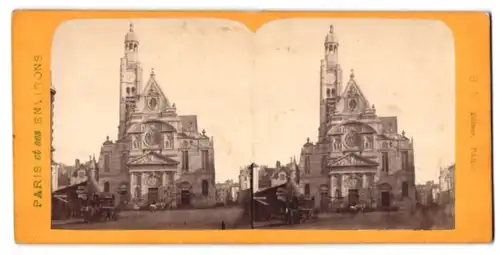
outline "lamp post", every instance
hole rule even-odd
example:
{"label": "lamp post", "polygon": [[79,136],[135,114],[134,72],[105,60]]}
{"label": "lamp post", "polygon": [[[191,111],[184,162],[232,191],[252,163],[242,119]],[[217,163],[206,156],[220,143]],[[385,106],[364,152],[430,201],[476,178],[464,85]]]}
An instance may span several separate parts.
{"label": "lamp post", "polygon": [[250,185],[250,215],[251,227],[253,230],[254,226],[254,169],[257,165],[255,163],[251,163],[248,168],[249,169]]}

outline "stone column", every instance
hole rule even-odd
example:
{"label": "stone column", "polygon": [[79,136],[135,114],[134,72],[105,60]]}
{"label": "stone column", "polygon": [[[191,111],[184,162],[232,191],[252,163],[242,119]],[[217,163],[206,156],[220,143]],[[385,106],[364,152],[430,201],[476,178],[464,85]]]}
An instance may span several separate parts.
{"label": "stone column", "polygon": [[362,186],[364,189],[368,188],[370,184],[369,185],[369,181],[368,174],[364,173],[362,176]]}
{"label": "stone column", "polygon": [[341,189],[341,193],[343,197],[347,197],[348,193],[349,186],[348,188],[347,182],[349,178],[349,176],[348,174],[344,174],[342,175],[341,176],[342,183]]}
{"label": "stone column", "polygon": [[168,175],[168,183],[171,187],[170,199],[172,199],[172,201],[170,204],[170,205],[172,208],[176,208],[177,206],[177,197],[181,195],[177,195],[178,190],[175,184],[175,174],[174,172],[170,172]]}
{"label": "stone column", "polygon": [[137,181],[135,173],[130,173],[130,194],[132,199],[136,198],[135,195],[135,191],[137,183]]}
{"label": "stone column", "polygon": [[167,176],[167,172],[162,172],[162,186],[167,187],[169,185]]}
{"label": "stone column", "polygon": [[146,194],[147,196],[148,191],[147,180],[148,180],[148,176],[146,172],[143,172],[141,176],[141,185],[140,183],[141,190],[141,194],[144,198]]}
{"label": "stone column", "polygon": [[332,198],[332,199],[336,197],[335,190],[339,188],[337,186],[338,180],[338,176],[336,175],[331,175],[330,178],[330,195]]}

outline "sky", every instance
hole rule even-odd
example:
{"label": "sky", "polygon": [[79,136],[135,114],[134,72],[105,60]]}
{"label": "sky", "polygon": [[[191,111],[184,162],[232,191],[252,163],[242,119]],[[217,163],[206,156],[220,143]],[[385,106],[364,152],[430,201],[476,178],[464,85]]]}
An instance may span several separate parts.
{"label": "sky", "polygon": [[178,114],[198,114],[198,126],[215,139],[216,180],[237,179],[241,167],[251,162],[272,165],[278,160],[287,163],[292,156],[299,157],[301,147],[308,137],[316,142],[319,123],[319,69],[324,50],[324,38],[332,24],[339,39],[339,61],[344,72],[343,88],[346,84],[351,68],[355,73],[357,82],[370,104],[375,104],[378,116],[398,116],[398,129],[414,139],[416,175],[417,182],[438,179],[439,168],[455,162],[455,84],[454,45],[452,33],[447,26],[439,21],[410,19],[287,19],[268,22],[254,33],[238,22],[218,19],[162,19],[110,20],[72,20],[61,24],[54,35],[52,57],[52,82],[57,91],[54,112],[54,133],[55,161],[71,165],[76,158],[86,159],[93,154],[98,155],[107,135],[116,140],[118,122],[119,88],[119,64],[124,51],[123,42],[131,21],[140,40],[139,55],[144,71],[144,81],[148,78],[151,68],[155,70],[156,78],[168,99],[176,104]]}

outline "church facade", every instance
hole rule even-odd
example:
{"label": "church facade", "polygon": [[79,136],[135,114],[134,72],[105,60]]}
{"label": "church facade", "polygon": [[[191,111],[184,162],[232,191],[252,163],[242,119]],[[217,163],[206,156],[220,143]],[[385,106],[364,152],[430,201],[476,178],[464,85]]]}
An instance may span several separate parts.
{"label": "church facade", "polygon": [[215,193],[214,147],[213,139],[207,136],[205,130],[199,131],[196,115],[178,115],[176,105],[169,100],[163,92],[155,77],[154,69],[143,81],[143,72],[139,58],[139,39],[131,24],[129,31],[126,35],[124,43],[124,55],[121,59],[120,68],[120,91],[118,137],[116,141],[112,141],[107,137],[101,148],[99,159],[99,184],[104,192],[118,193],[122,203],[137,206],[143,206],[153,202],[164,202],[169,208],[180,207],[205,207],[214,205],[216,200]]}
{"label": "church facade", "polygon": [[384,207],[413,208],[415,203],[415,171],[413,159],[413,139],[407,138],[404,132],[399,133],[397,123],[397,117],[393,116],[387,117],[377,116],[375,105],[371,105],[356,80],[352,69],[344,88],[341,65],[338,60],[339,41],[331,25],[330,30],[326,36],[324,44],[325,54],[321,61],[320,84],[320,120],[318,132],[318,140],[316,144],[307,139],[301,150],[300,163],[300,186],[303,193],[307,196],[314,198],[316,207],[323,209],[339,206],[362,204],[377,208]]}

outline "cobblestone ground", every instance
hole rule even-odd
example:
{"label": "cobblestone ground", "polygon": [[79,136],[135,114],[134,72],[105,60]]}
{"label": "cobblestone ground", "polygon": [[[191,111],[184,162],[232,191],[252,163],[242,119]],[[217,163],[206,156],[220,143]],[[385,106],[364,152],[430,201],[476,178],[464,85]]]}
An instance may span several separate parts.
{"label": "cobblestone ground", "polygon": [[172,210],[159,211],[155,212],[143,211],[125,211],[120,213],[120,218],[116,221],[107,221],[91,223],[83,223],[83,220],[76,222],[63,223],[59,224],[53,223],[53,229],[221,229],[221,225],[223,220],[226,229],[243,228],[249,227],[248,224],[240,224],[238,223],[243,211],[240,207],[221,207],[220,208],[202,209]]}
{"label": "cobblestone ground", "polygon": [[393,212],[389,213],[385,212],[373,212],[369,213],[360,213],[355,215],[345,214],[321,214],[318,219],[303,224],[289,225],[284,225],[273,227],[271,229],[453,229],[453,221],[449,219],[438,219],[436,218],[430,221],[424,221],[422,217],[418,214],[410,215],[409,213],[397,212]]}

